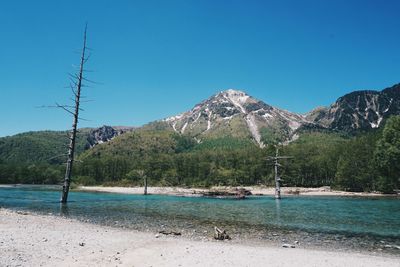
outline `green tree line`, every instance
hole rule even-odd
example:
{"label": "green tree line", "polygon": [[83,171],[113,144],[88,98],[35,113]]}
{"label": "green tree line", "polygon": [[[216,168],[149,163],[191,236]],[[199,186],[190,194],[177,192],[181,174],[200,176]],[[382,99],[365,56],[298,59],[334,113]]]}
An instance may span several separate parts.
{"label": "green tree line", "polygon": [[[273,186],[273,168],[267,158],[274,155],[276,149],[271,145],[262,149],[246,141],[229,138],[209,140],[198,145],[192,138],[165,131],[139,131],[123,135],[111,142],[98,146],[83,153],[75,165],[73,182],[77,184],[92,185],[100,184],[117,185],[143,185],[143,174],[147,176],[150,185],[175,186],[193,186],[208,187],[214,185],[228,185],[235,186],[264,184]],[[351,137],[335,133],[311,132],[302,134],[299,139],[281,148],[280,153],[293,158],[283,161],[281,172],[284,186],[296,186],[309,187],[330,186],[337,189],[352,191],[378,191],[390,193],[399,188],[400,164],[400,116],[392,116],[381,129]],[[3,160],[0,164],[0,183],[61,183],[64,168],[63,164],[34,163],[13,163]]]}

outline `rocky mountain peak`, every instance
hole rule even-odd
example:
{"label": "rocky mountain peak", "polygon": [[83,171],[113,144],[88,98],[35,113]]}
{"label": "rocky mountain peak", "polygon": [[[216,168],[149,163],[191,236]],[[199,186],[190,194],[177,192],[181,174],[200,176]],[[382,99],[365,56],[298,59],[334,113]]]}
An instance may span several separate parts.
{"label": "rocky mountain peak", "polygon": [[250,96],[246,93],[243,91],[232,89],[227,89],[229,90],[222,91],[218,94],[217,95],[227,98],[233,101],[237,101],[243,103],[247,102],[246,101]]}
{"label": "rocky mountain peak", "polygon": [[383,120],[392,115],[400,115],[400,85],[398,84],[380,91],[370,90],[353,91],[337,99],[337,101],[327,108],[313,111],[307,114],[307,119],[311,120],[316,123],[330,129],[339,130],[350,132],[356,130],[366,130],[379,127],[382,124]]}
{"label": "rocky mountain peak", "polygon": [[221,94],[234,95],[247,95],[247,93],[243,91],[237,89],[229,88],[231,89],[224,90],[220,92]]}
{"label": "rocky mountain peak", "polygon": [[265,133],[276,136],[283,136],[284,139],[290,138],[294,131],[307,121],[303,116],[273,107],[259,100],[250,96],[243,91],[233,89],[229,89],[218,93],[196,105],[190,110],[176,116],[170,117],[164,120],[175,131],[181,134],[188,134],[193,136],[200,140],[204,137],[216,137],[226,135],[236,137],[248,137],[252,139],[261,146],[264,146]]}
{"label": "rocky mountain peak", "polygon": [[233,105],[233,107],[237,108],[239,112],[243,113],[247,113],[244,107],[242,106],[249,100],[253,102],[257,102],[244,92],[239,90],[231,89],[229,89],[225,91],[222,91],[214,97],[216,98],[220,98],[229,102]]}

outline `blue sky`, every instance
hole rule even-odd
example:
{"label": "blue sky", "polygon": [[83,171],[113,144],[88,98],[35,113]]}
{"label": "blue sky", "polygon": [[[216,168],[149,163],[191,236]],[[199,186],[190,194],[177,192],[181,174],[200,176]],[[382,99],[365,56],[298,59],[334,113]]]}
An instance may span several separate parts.
{"label": "blue sky", "polygon": [[382,89],[400,82],[400,18],[400,1],[337,0],[269,1],[236,0],[128,1],[14,1],[0,1],[0,100],[0,137],[25,131],[50,129],[59,130],[70,128],[71,118],[60,110],[36,108],[42,105],[51,105],[55,102],[67,103],[71,92],[64,87],[69,83],[67,73],[74,71],[73,65],[79,64],[79,56],[76,52],[81,46],[84,23],[88,21],[88,45],[94,50],[88,68],[94,71],[87,77],[101,83],[83,92],[92,102],[84,103],[83,117],[91,121],[81,121],[80,126],[121,125],[139,125],[188,110],[195,104],[219,91],[231,88],[244,90],[251,95],[272,105],[303,114],[319,105],[328,105],[347,92],[364,89]]}

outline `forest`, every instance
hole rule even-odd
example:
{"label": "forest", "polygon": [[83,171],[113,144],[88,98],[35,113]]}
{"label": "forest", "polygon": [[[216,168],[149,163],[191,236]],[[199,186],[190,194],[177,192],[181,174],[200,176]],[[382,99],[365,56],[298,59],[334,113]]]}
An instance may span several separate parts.
{"label": "forest", "polygon": [[[262,185],[273,186],[273,167],[267,157],[275,155],[275,146],[271,144],[262,149],[249,141],[229,138],[207,140],[199,144],[191,138],[168,131],[147,131],[143,130],[125,134],[112,141],[82,152],[75,163],[72,182],[76,185],[108,185],[131,186],[143,185],[144,175],[152,186],[184,186],[209,187],[215,185],[233,186]],[[347,191],[366,192],[377,191],[385,193],[391,193],[399,188],[400,168],[400,116],[393,116],[385,122],[384,127],[370,131],[349,135],[340,133],[316,132],[303,133],[299,139],[287,145],[279,147],[280,154],[292,157],[283,161],[280,170],[283,186],[315,187],[326,186]],[[65,167],[61,160],[18,160],[18,155],[8,159],[0,158],[0,183],[13,184],[19,183],[30,184],[60,184],[63,178]],[[47,149],[52,149],[50,145]]]}

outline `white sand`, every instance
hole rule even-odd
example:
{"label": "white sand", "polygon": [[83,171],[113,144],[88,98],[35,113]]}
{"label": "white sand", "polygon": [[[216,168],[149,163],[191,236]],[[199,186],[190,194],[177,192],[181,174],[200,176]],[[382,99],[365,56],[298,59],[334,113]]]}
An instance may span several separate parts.
{"label": "white sand", "polygon": [[[148,194],[173,195],[193,195],[200,194],[204,192],[209,191],[207,189],[193,188],[167,187],[148,187]],[[144,194],[144,187],[128,187],[94,186],[80,186],[76,189],[78,190],[100,192],[120,193],[125,194]]]}
{"label": "white sand", "polygon": [[[292,249],[255,245],[243,245],[226,241],[193,241],[180,237],[168,237],[162,236],[158,238],[153,234],[100,226],[54,216],[26,215],[0,209],[0,266],[191,266],[300,266],[400,266],[399,258],[387,256],[376,256],[353,253],[334,252],[300,249],[296,248]],[[84,243],[82,247],[79,243]]]}
{"label": "white sand", "polygon": [[[291,195],[328,196],[384,196],[378,193],[354,192],[349,192],[332,190],[328,187],[311,188],[295,187],[282,187],[281,190],[282,195]],[[231,189],[235,187],[212,187],[211,189],[197,188],[166,187],[148,187],[148,193],[151,194],[174,195],[197,195],[212,190],[222,190]],[[117,193],[132,194],[143,194],[145,188],[141,187],[114,187],[92,186],[80,186],[77,190]],[[262,186],[243,187],[256,195],[274,195],[275,191],[275,188]]]}

